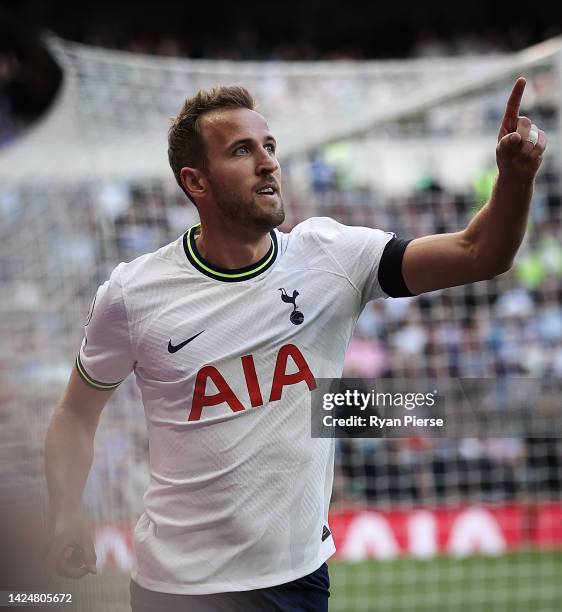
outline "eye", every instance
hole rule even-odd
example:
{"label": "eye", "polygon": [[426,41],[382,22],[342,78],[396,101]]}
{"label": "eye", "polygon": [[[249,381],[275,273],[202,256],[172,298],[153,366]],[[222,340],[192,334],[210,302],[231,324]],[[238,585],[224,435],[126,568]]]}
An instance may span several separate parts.
{"label": "eye", "polygon": [[243,145],[242,145],[235,150],[235,155],[241,155],[245,154],[250,151],[249,150],[247,146]]}
{"label": "eye", "polygon": [[275,154],[275,146],[273,143],[269,143],[265,145],[265,148],[270,151],[271,154]]}

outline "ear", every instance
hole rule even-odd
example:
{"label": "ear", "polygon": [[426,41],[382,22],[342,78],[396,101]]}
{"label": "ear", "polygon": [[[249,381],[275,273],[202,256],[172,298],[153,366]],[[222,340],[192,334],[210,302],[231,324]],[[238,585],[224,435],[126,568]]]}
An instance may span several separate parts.
{"label": "ear", "polygon": [[200,197],[206,193],[208,187],[207,182],[202,171],[196,168],[187,167],[183,167],[180,172],[180,177],[184,187],[191,195]]}

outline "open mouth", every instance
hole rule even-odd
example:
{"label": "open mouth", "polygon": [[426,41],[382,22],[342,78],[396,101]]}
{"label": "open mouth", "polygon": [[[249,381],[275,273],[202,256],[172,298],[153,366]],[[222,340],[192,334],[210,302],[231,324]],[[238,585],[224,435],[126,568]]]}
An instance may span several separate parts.
{"label": "open mouth", "polygon": [[268,196],[273,196],[277,194],[277,190],[275,188],[271,187],[265,187],[263,188],[259,189],[255,192],[259,195]]}

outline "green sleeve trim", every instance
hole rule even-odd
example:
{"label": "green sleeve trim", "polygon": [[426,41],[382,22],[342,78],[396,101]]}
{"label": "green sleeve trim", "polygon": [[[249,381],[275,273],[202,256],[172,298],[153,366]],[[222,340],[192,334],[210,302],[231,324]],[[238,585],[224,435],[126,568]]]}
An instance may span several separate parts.
{"label": "green sleeve trim", "polygon": [[97,389],[106,390],[111,390],[117,388],[124,380],[114,383],[104,383],[91,378],[85,370],[82,364],[80,359],[80,355],[78,353],[76,360],[76,368],[79,374],[84,381],[89,385]]}

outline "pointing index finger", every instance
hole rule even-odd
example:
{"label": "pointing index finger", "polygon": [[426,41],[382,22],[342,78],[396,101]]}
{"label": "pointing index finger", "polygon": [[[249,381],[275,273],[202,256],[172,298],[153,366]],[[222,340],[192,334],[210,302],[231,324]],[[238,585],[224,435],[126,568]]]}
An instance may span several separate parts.
{"label": "pointing index finger", "polygon": [[502,122],[502,127],[507,133],[516,131],[517,127],[517,123],[521,101],[526,84],[525,78],[519,77],[513,87],[507,103],[506,108]]}

